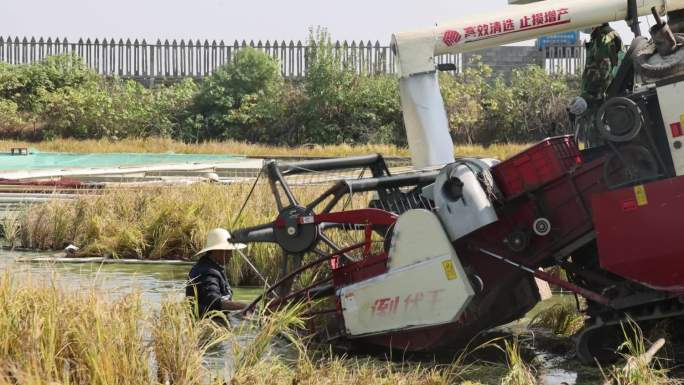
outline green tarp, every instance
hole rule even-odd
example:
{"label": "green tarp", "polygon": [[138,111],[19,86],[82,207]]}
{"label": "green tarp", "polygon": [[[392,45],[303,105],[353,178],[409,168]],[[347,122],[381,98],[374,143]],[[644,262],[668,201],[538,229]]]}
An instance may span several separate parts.
{"label": "green tarp", "polygon": [[141,165],[176,164],[209,163],[219,161],[228,161],[244,159],[244,157],[232,155],[179,154],[171,153],[99,153],[93,154],[73,153],[37,152],[31,151],[29,155],[11,155],[7,153],[0,154],[0,170],[6,171],[12,170],[50,169],[106,167]]}

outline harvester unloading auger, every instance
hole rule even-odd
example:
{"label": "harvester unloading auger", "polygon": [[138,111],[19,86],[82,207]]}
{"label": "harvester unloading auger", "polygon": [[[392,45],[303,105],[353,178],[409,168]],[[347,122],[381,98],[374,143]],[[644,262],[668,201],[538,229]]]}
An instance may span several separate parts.
{"label": "harvester unloading auger", "polygon": [[[435,55],[473,50],[598,25],[608,21],[627,20],[638,33],[638,16],[654,13],[668,16],[672,30],[678,32],[684,25],[678,11],[684,8],[684,0],[562,0],[510,7],[499,13],[470,18],[425,31],[395,34],[392,45],[400,71],[400,93],[414,170],[393,176],[380,155],[289,163],[267,162],[264,170],[274,195],[279,215],[270,223],[233,232],[237,242],[276,242],[286,254],[282,278],[265,293],[273,308],[297,300],[311,303],[309,328],[319,340],[420,351],[458,348],[482,331],[521,318],[540,300],[536,277],[587,298],[587,326],[576,336],[578,356],[587,363],[613,356],[611,340],[627,317],[640,323],[684,316],[684,98],[684,35],[672,34],[663,22],[652,28],[653,40],[636,37],[597,116],[597,124],[608,145],[581,151],[571,136],[550,138],[507,160],[455,158],[438,84]],[[323,194],[309,202],[298,201],[296,178],[333,172],[340,173]],[[560,265],[567,273],[567,282],[550,276],[541,269]],[[358,193],[366,197],[367,207],[349,207]]]}

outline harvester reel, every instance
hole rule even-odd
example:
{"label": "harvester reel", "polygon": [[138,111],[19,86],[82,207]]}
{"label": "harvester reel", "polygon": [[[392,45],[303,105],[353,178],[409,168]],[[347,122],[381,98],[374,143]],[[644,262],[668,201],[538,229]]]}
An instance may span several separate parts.
{"label": "harvester reel", "polygon": [[[280,212],[277,221],[283,221],[285,226],[274,226],[274,235],[276,241],[286,253],[295,254],[300,254],[312,250],[318,242],[319,238],[319,228],[313,221],[314,212],[301,206],[292,206],[284,208]],[[311,218],[310,223],[305,219]]]}
{"label": "harvester reel", "polygon": [[627,142],[631,141],[639,135],[642,127],[642,114],[637,104],[630,99],[622,97],[616,97],[610,99],[600,107],[596,116],[596,126],[603,138],[611,142]]}

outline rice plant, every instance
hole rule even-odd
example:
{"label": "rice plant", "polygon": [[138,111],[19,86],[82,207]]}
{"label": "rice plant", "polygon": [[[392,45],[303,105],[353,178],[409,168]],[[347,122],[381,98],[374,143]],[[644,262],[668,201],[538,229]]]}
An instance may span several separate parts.
{"label": "rice plant", "polygon": [[211,374],[204,365],[204,358],[208,351],[225,341],[229,339],[229,331],[208,318],[199,319],[188,302],[167,300],[161,303],[159,315],[152,324],[152,342],[157,370],[157,378],[160,383],[166,383],[178,385],[200,385],[206,383]]}
{"label": "rice plant", "polygon": [[[221,327],[208,319],[198,319],[187,301],[170,298],[163,301],[159,310],[150,311],[136,293],[113,299],[96,287],[76,291],[63,289],[51,282],[58,282],[60,277],[54,276],[47,282],[38,282],[29,277],[16,280],[14,271],[7,270],[0,278],[0,385],[77,384],[131,384],[142,385],[163,384],[186,385],[213,384],[262,384],[266,385],[317,384],[344,385],[350,384],[423,385],[499,383],[499,379],[491,376],[500,372],[488,366],[479,366],[477,371],[460,355],[452,364],[396,362],[360,357],[350,357],[310,350],[296,331],[303,327],[302,305],[293,305],[272,313],[263,311],[253,318],[228,328]],[[530,384],[531,369],[521,360],[517,341],[506,345],[509,369],[501,384]],[[224,359],[234,363],[230,373],[217,373],[207,366],[205,357],[215,347],[226,342],[234,349]],[[296,354],[285,356],[272,346],[285,343]]]}
{"label": "rice plant", "polygon": [[2,214],[2,220],[0,221],[0,225],[2,228],[2,237],[6,243],[5,245],[10,247],[12,249],[19,245],[20,239],[19,217],[19,213],[15,211],[7,211]]}
{"label": "rice plant", "polygon": [[[643,332],[639,325],[631,321],[622,324],[622,329],[624,341],[618,349],[624,360],[624,366],[614,366],[604,373],[605,380],[604,385],[679,385],[684,383],[682,380],[668,377],[668,370],[663,367],[663,362],[654,355],[658,352],[653,348],[648,347],[652,345],[644,336]],[[662,347],[663,340],[657,345]]]}
{"label": "rice plant", "polygon": [[[23,246],[41,250],[61,250],[68,242],[80,247],[79,256],[105,256],[115,258],[154,259],[189,259],[203,247],[207,232],[213,228],[220,227],[231,229],[271,222],[276,218],[277,213],[270,190],[266,184],[259,184],[242,217],[237,222],[233,221],[252,186],[244,184],[218,185],[208,184],[196,184],[170,188],[158,187],[134,190],[126,189],[109,189],[98,195],[81,195],[69,201],[51,201],[30,206],[19,217],[19,237]],[[246,251],[259,270],[272,282],[279,275],[283,259],[282,251],[273,244],[254,244]],[[235,256],[226,268],[232,284],[262,284],[241,257]],[[298,197],[304,201],[311,200],[323,191],[326,186],[315,186],[309,189],[298,189]]]}
{"label": "rice plant", "polygon": [[521,351],[521,346],[519,338],[515,337],[513,340],[504,339],[504,346],[499,348],[506,354],[506,360],[507,370],[500,382],[501,385],[534,385],[538,384],[534,368],[527,363],[522,356]]}
{"label": "rice plant", "polygon": [[584,325],[584,315],[580,313],[575,305],[570,303],[559,303],[541,311],[532,318],[529,324],[529,328],[542,328],[550,331],[559,336],[567,337],[572,335],[579,331]]}
{"label": "rice plant", "polygon": [[139,322],[144,318],[139,295],[133,294],[111,302],[106,301],[95,291],[87,290],[81,293],[68,293],[53,284],[38,284],[30,279],[21,283],[15,281],[8,270],[0,278],[0,371],[5,379],[17,384],[60,383],[83,384],[149,384],[149,365],[150,355],[142,336],[138,329]]}
{"label": "rice plant", "polygon": [[285,339],[296,351],[301,359],[306,360],[306,350],[304,342],[298,334],[305,326],[305,320],[302,315],[307,307],[306,303],[294,303],[271,313],[265,307],[256,314],[252,315],[253,319],[258,319],[258,322],[243,322],[238,329],[234,330],[234,336],[250,335],[249,342],[245,344],[236,338],[232,341],[236,377],[240,375],[245,369],[253,366],[263,360],[275,338]]}

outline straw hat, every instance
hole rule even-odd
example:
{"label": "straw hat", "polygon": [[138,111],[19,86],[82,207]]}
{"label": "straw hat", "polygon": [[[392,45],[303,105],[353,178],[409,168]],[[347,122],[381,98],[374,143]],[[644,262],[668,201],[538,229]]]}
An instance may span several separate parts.
{"label": "straw hat", "polygon": [[217,228],[209,231],[207,236],[207,240],[204,248],[193,256],[196,257],[209,251],[214,250],[237,250],[242,249],[246,247],[246,245],[239,243],[230,243],[231,235],[227,230],[221,228]]}

